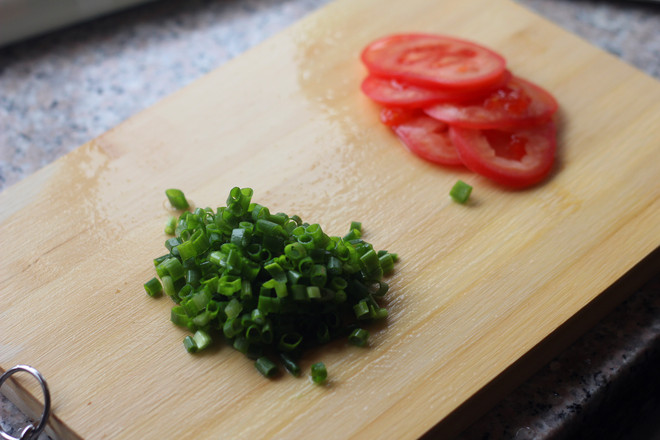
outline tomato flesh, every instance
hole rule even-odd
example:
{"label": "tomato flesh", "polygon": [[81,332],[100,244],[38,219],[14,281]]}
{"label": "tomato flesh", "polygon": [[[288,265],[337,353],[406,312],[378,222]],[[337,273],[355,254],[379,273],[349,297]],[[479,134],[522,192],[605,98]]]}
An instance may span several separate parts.
{"label": "tomato flesh", "polygon": [[540,87],[526,80],[514,76],[506,85],[495,90],[483,99],[468,103],[440,103],[424,109],[429,116],[452,125],[466,128],[481,129],[520,128],[547,122],[558,109],[558,105],[553,96]]}
{"label": "tomato flesh", "polygon": [[556,127],[552,121],[544,124],[512,131],[470,129],[452,126],[449,130],[449,136],[463,164],[469,169],[502,185],[513,188],[520,188],[530,186],[540,182],[549,174],[552,169],[556,152]]}
{"label": "tomato flesh", "polygon": [[409,151],[426,160],[441,165],[458,166],[463,164],[449,136],[449,129],[448,125],[422,114],[415,113],[409,117],[406,121],[392,127],[396,134],[408,149]]}
{"label": "tomato flesh", "polygon": [[462,103],[473,102],[479,99],[488,97],[495,87],[501,86],[510,80],[511,75],[507,70],[499,83],[495,86],[485,89],[463,91],[444,88],[434,88],[418,86],[398,79],[379,77],[369,75],[362,81],[361,88],[363,93],[374,101],[383,105],[407,108],[420,108],[443,102]]}
{"label": "tomato flesh", "polygon": [[506,61],[502,56],[489,49],[467,41],[440,35],[418,34],[397,34],[378,39],[367,46],[361,54],[361,58],[366,67],[373,75],[403,80],[415,85],[452,88],[467,90],[492,86],[500,81],[506,70]]}
{"label": "tomato flesh", "polygon": [[401,108],[402,107],[382,107],[380,114],[380,120],[383,124],[391,127],[394,126],[400,125],[417,116],[427,116],[421,110]]}

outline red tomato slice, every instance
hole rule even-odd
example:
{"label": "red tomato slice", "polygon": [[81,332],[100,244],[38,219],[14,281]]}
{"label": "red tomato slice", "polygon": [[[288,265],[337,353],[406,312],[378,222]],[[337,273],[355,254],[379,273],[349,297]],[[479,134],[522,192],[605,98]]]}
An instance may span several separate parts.
{"label": "red tomato slice", "polygon": [[422,86],[468,89],[477,89],[491,86],[497,83],[505,73],[506,65],[505,59],[493,51],[474,43],[445,36],[422,34],[400,34],[385,37],[370,43],[362,52],[361,59],[371,73],[377,76],[399,79]]}
{"label": "red tomato slice", "polygon": [[413,116],[401,124],[392,127],[399,138],[410,151],[420,157],[426,160],[437,164],[454,166],[459,165],[463,165],[449,137],[448,125],[429,117],[422,113]]}
{"label": "red tomato slice", "polygon": [[395,126],[400,125],[411,119],[415,117],[422,116],[428,117],[424,112],[418,109],[409,109],[397,107],[382,107],[380,114],[380,120],[384,125],[391,126]]}
{"label": "red tomato slice", "polygon": [[507,129],[524,127],[547,122],[557,110],[558,104],[552,95],[537,85],[518,77],[513,76],[506,86],[497,89],[485,98],[477,102],[467,104],[449,103],[443,103],[432,106],[425,109],[426,113],[434,118],[452,125],[466,128],[481,129]]}
{"label": "red tomato slice", "polygon": [[549,173],[553,166],[556,148],[556,128],[553,121],[545,124],[513,131],[487,130],[480,130],[455,127],[450,128],[450,138],[454,145],[461,160],[467,168],[502,185],[514,188],[521,188],[533,185],[543,180]]}
{"label": "red tomato slice", "polygon": [[361,86],[363,93],[374,101],[383,105],[410,108],[420,108],[443,102],[463,103],[471,102],[484,97],[492,92],[494,87],[501,86],[510,80],[511,75],[507,70],[498,85],[482,90],[464,90],[432,88],[414,85],[401,80],[370,75],[365,78]]}

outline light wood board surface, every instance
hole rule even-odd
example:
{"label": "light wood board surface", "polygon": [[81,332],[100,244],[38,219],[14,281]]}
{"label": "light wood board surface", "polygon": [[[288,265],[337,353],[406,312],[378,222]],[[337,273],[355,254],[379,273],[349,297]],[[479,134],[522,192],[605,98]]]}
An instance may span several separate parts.
{"label": "light wood board surface", "polygon": [[[578,335],[556,331],[660,245],[660,83],[509,1],[340,0],[0,194],[0,238],[4,252],[0,268],[0,366],[5,369],[21,362],[38,368],[49,381],[53,398],[53,428],[62,438],[246,438],[417,438],[459,408],[475,417],[482,406],[469,399],[542,342],[557,334],[565,344]],[[331,378],[328,386],[318,387],[305,378],[263,379],[244,356],[225,346],[191,357],[180,344],[185,333],[169,323],[170,300],[147,298],[141,284],[155,274],[150,260],[164,252],[165,188],[180,187],[197,206],[221,206],[232,186],[252,186],[256,202],[321,224],[330,235],[343,235],[351,220],[363,221],[367,241],[402,256],[390,283],[388,325],[373,329],[370,348],[362,349],[337,342],[304,358],[304,369],[320,359],[326,363]],[[360,48],[381,35],[406,31],[446,33],[485,44],[505,55],[512,70],[552,91],[560,102],[560,161],[547,183],[527,191],[506,191],[471,173],[432,166],[409,154],[378,120],[378,108],[358,92],[365,70],[358,60]],[[467,207],[451,202],[447,193],[458,177],[475,186]],[[463,419],[443,427],[445,435],[462,428]],[[523,373],[506,376],[509,388],[525,378]],[[25,380],[24,389],[39,397],[39,387]],[[613,295],[612,304],[623,299],[624,293]],[[534,354],[540,362],[553,353]],[[501,398],[493,390],[485,401]]]}

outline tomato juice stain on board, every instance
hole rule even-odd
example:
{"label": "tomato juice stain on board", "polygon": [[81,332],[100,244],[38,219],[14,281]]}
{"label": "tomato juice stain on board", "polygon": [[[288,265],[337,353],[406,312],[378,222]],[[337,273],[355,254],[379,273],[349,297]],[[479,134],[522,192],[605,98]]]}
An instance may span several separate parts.
{"label": "tomato juice stain on board", "polygon": [[[364,172],[365,167],[377,168],[383,166],[392,152],[383,141],[383,135],[369,118],[369,112],[364,108],[371,105],[359,92],[359,84],[364,71],[356,61],[358,45],[355,49],[355,56],[346,55],[347,49],[345,42],[349,31],[344,24],[343,10],[338,8],[331,14],[307,21],[294,40],[297,50],[294,59],[298,67],[297,78],[301,94],[308,100],[311,114],[319,128],[313,140],[314,149],[321,148],[324,154],[319,156],[317,169],[328,190],[325,195],[333,200],[332,206],[350,206],[354,211],[353,217],[362,218],[372,224],[372,220],[361,217],[362,200],[367,197],[373,198],[386,197],[375,178],[364,178],[375,174]],[[393,179],[403,178],[397,175]],[[333,55],[341,52],[341,56]]]}
{"label": "tomato juice stain on board", "polygon": [[[29,204],[39,216],[50,217],[67,217],[69,222],[53,222],[52,229],[60,226],[61,230],[51,230],[52,236],[61,241],[83,233],[76,226],[88,220],[98,228],[97,238],[102,242],[114,232],[122,232],[124,223],[111,218],[116,210],[113,199],[125,178],[115,179],[109,176],[113,173],[112,159],[96,141],[91,141],[70,153],[72,160],[60,160],[37,172],[35,179],[41,184],[33,188],[33,196],[28,199]],[[12,223],[10,215],[5,222],[11,231]],[[50,245],[39,241],[39,247]],[[52,247],[57,247],[57,243],[53,243]],[[56,186],[53,182],[58,182]]]}
{"label": "tomato juice stain on board", "polygon": [[[72,151],[65,160],[60,160],[47,167],[49,179],[31,203],[32,208],[38,217],[53,218],[47,234],[40,234],[30,242],[20,241],[17,245],[28,246],[32,251],[25,253],[28,257],[21,261],[13,273],[22,274],[14,280],[37,289],[61,277],[67,279],[76,275],[71,270],[81,265],[98,248],[106,251],[94,258],[98,268],[117,260],[124,261],[125,248],[135,246],[126,239],[136,224],[141,224],[148,218],[155,222],[162,222],[157,217],[158,210],[142,203],[142,213],[125,207],[140,194],[131,189],[131,174],[121,163],[121,157],[113,157],[97,140],[93,140]],[[110,286],[94,288],[94,292],[111,292]],[[53,290],[53,295],[68,295],[68,290]],[[71,246],[76,248],[75,252],[70,251]],[[11,229],[11,225],[8,221],[7,226]],[[19,227],[25,228],[25,223]]]}
{"label": "tomato juice stain on board", "polygon": [[124,234],[133,222],[141,218],[139,213],[119,216],[123,205],[129,203],[130,194],[134,194],[131,177],[133,173],[127,172],[128,161],[125,155],[116,157],[111,156],[103,146],[103,138],[99,138],[84,145],[73,151],[72,155],[77,156],[77,160],[71,160],[64,162],[60,172],[64,176],[59,182],[66,181],[66,186],[52,189],[52,193],[46,197],[53,197],[58,200],[59,210],[57,215],[68,216],[82,222],[94,225],[96,239],[102,244],[116,239],[117,235]]}

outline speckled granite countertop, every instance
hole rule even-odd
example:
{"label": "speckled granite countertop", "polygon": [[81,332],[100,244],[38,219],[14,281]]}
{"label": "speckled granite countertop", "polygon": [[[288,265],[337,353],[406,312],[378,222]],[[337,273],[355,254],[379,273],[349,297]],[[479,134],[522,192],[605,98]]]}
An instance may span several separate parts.
{"label": "speckled granite countertop", "polygon": [[[261,0],[187,1],[163,0],[0,49],[0,191],[189,83],[325,4],[329,0]],[[523,384],[461,435],[462,439],[501,439],[611,438],[640,439],[660,438],[660,376],[656,373],[660,360],[660,268],[657,275],[599,324]],[[660,80],[660,5],[625,1],[517,0],[533,10]],[[0,394],[0,426],[15,437],[26,423],[24,416]]]}

